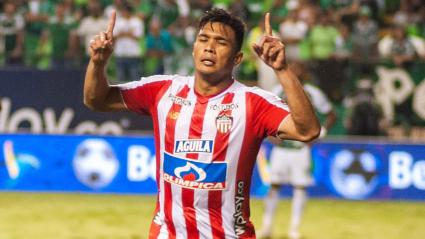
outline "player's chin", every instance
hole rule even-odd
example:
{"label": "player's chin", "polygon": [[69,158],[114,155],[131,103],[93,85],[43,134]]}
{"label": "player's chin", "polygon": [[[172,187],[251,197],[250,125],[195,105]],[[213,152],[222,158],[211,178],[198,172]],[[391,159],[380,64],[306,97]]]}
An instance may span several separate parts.
{"label": "player's chin", "polygon": [[213,67],[201,65],[199,66],[197,66],[196,69],[197,72],[202,74],[205,75],[213,75],[217,73],[218,72],[216,68],[217,67]]}

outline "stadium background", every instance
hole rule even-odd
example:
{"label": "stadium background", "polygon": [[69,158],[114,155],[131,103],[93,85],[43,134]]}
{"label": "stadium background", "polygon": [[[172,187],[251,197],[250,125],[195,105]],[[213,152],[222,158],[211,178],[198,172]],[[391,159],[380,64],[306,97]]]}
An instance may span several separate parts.
{"label": "stadium background", "polygon": [[[146,238],[148,226],[152,217],[155,190],[153,157],[154,153],[150,119],[135,114],[97,113],[89,111],[82,103],[82,88],[86,58],[84,48],[84,31],[78,29],[91,13],[90,6],[102,6],[100,16],[107,15],[110,10],[130,6],[134,14],[144,25],[143,35],[139,39],[140,61],[136,67],[141,75],[160,73],[190,74],[192,70],[190,48],[196,21],[201,12],[213,6],[226,7],[244,18],[248,24],[248,42],[258,33],[258,25],[264,12],[272,11],[274,31],[279,35],[281,24],[295,8],[300,15],[309,13],[305,19],[309,29],[304,37],[295,42],[300,51],[299,59],[306,65],[307,78],[324,90],[333,103],[338,115],[338,122],[326,138],[316,143],[312,149],[314,164],[313,172],[316,184],[309,191],[313,199],[308,208],[302,230],[308,238],[423,238],[425,187],[425,68],[424,60],[425,2],[420,0],[388,0],[254,1],[172,1],[110,1],[106,0],[54,1],[20,1],[1,1],[0,24],[0,96],[1,100],[0,127],[0,239],[19,238]],[[357,121],[351,117],[355,106],[346,102],[361,101],[360,93],[366,93],[378,103],[379,119],[380,127],[377,133],[369,135],[363,131],[357,134],[348,127]],[[261,198],[268,189],[267,159],[272,145],[265,143],[258,157],[257,166],[254,171],[252,192],[253,221],[258,229],[262,211]],[[262,84],[257,76],[258,68],[247,44],[244,48],[245,60],[236,73],[238,79],[249,85]],[[404,29],[407,39],[414,39],[414,54],[408,51],[387,52],[380,48],[393,35],[396,28]],[[277,238],[283,237],[289,216],[290,189],[286,188],[282,192],[282,201],[276,224],[283,225],[276,229]],[[366,15],[379,27],[374,31],[361,31],[356,28],[357,19]],[[107,70],[113,82],[117,84],[117,57],[112,58]],[[333,35],[321,49],[328,48],[327,52],[313,52],[314,46],[324,36]],[[155,38],[151,25],[156,21],[161,21],[160,38]],[[325,31],[319,20],[323,17],[321,13],[333,17]],[[7,18],[6,4],[15,6],[14,18]],[[67,20],[63,22],[57,21],[60,8]],[[404,53],[408,61],[401,63],[395,58]],[[372,38],[370,45],[359,44]],[[162,44],[149,44],[155,39]]]}

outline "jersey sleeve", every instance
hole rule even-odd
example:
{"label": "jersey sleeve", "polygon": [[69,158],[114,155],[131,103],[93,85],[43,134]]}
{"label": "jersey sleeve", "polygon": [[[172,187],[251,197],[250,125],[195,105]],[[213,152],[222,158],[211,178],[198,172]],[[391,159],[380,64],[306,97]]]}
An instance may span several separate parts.
{"label": "jersey sleeve", "polygon": [[286,103],[280,98],[272,93],[261,90],[257,90],[257,92],[253,92],[249,95],[250,100],[249,104],[252,110],[253,122],[254,130],[259,137],[274,136],[277,134],[279,126],[285,117],[289,115],[289,109]]}
{"label": "jersey sleeve", "polygon": [[119,89],[126,107],[131,111],[138,113],[147,115],[151,115],[152,109],[157,103],[157,96],[159,92],[163,91],[170,85],[172,80],[171,76],[167,76],[157,75],[159,76],[143,77],[138,81],[131,82],[123,84],[117,85]]}

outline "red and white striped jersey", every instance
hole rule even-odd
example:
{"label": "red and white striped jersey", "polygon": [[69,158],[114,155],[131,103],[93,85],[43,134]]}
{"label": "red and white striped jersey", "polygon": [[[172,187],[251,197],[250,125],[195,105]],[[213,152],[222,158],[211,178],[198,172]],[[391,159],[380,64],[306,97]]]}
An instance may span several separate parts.
{"label": "red and white striped jersey", "polygon": [[194,90],[194,77],[159,75],[145,78],[119,86],[125,103],[129,110],[149,115],[153,118],[156,154],[158,197],[156,210],[148,238],[180,238],[199,239],[246,238],[255,238],[254,227],[250,221],[249,194],[252,173],[257,153],[263,138],[269,135],[275,135],[281,122],[288,114],[288,107],[277,96],[255,87],[247,87],[236,81],[221,93],[207,97],[199,95]]}

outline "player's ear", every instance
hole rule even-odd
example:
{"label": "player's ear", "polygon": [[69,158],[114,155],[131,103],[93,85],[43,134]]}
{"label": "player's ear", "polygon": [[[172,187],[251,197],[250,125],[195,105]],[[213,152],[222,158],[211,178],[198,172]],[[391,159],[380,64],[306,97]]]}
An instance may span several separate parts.
{"label": "player's ear", "polygon": [[243,58],[243,54],[240,50],[240,52],[236,53],[236,55],[234,59],[234,65],[236,66],[240,64]]}

